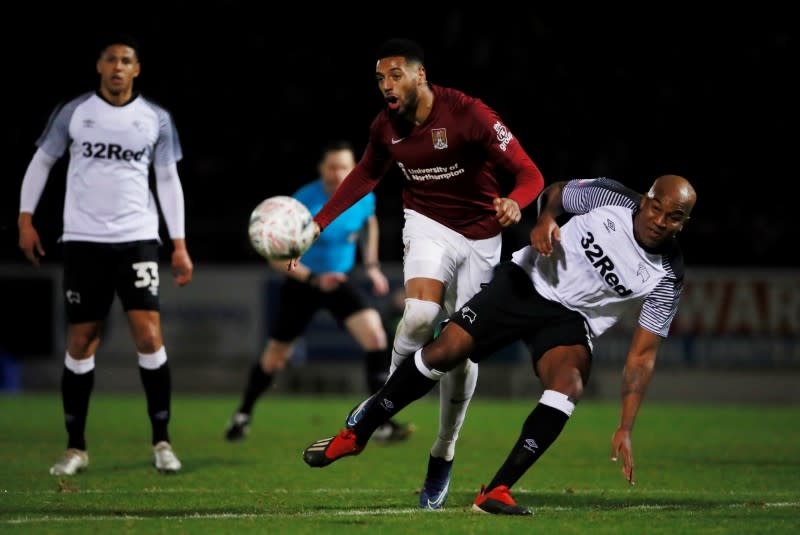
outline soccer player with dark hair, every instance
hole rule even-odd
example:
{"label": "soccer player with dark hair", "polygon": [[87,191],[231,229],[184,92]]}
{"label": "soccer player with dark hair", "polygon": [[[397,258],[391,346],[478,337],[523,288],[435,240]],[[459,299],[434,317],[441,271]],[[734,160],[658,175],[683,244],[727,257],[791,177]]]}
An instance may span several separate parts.
{"label": "soccer player with dark hair", "polygon": [[87,92],[57,107],[52,113],[22,180],[19,218],[19,246],[29,261],[38,266],[45,251],[32,219],[53,165],[67,151],[69,155],[63,216],[63,289],[68,323],[67,346],[61,383],[64,417],[68,437],[66,452],[50,469],[52,475],[73,475],[89,466],[85,430],[90,398],[94,382],[95,357],[104,323],[116,294],[125,310],[138,357],[140,375],[147,399],[147,411],[151,422],[154,465],[161,472],[177,472],[182,466],[171,446],[168,429],[171,413],[171,376],[161,330],[159,288],[159,211],[149,184],[149,171],[153,168],[158,198],[173,248],[171,259],[176,283],[181,287],[192,280],[193,264],[185,243],[184,198],[177,166],[183,155],[174,121],[168,111],[134,90],[134,80],[140,73],[139,44],[127,34],[105,38],[95,65],[100,78],[98,90]]}
{"label": "soccer player with dark hair", "polygon": [[[629,313],[638,312],[638,324],[635,328],[622,376],[621,420],[612,438],[612,461],[622,454],[624,475],[630,484],[634,483],[631,433],[640,406],[653,373],[657,353],[677,311],[684,280],[683,257],[675,236],[684,228],[696,201],[696,191],[684,177],[667,174],[656,179],[647,194],[641,195],[610,179],[575,180],[551,184],[542,194],[546,200],[530,236],[530,245],[515,252],[510,260],[499,265],[491,282],[453,314],[440,336],[415,353],[393,373],[355,426],[342,430],[340,434],[317,441],[304,450],[304,459],[311,467],[324,467],[342,457],[361,453],[375,427],[430,391],[448,371],[469,360],[477,362],[518,339],[530,349],[534,369],[545,390],[524,423],[519,438],[487,487],[483,485],[473,504],[474,511],[505,515],[529,515],[532,511],[515,503],[510,489],[559,436],[581,397],[591,369],[593,341]],[[556,220],[569,213],[569,220],[560,227]]]}
{"label": "soccer player with dark hair", "polygon": [[[502,228],[520,222],[522,209],[531,203],[544,187],[544,178],[519,141],[494,110],[481,101],[458,90],[429,83],[421,45],[402,37],[386,40],[378,49],[375,76],[386,106],[372,121],[367,147],[357,165],[314,219],[322,233],[340,214],[376,187],[382,177],[393,168],[403,176],[405,309],[395,334],[392,352],[392,372],[431,338],[436,328],[445,317],[462,306],[491,276],[493,267],[501,260]],[[447,499],[456,444],[478,378],[478,364],[466,358],[444,376],[440,384],[440,423],[438,435],[431,449],[419,504],[423,509],[440,509]],[[373,398],[369,398],[351,411],[346,424],[353,427]]]}

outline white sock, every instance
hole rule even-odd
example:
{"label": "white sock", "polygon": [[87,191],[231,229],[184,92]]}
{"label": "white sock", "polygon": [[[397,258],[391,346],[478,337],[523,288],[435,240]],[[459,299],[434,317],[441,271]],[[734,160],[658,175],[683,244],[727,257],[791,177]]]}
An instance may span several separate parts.
{"label": "white sock", "polygon": [[427,378],[432,380],[437,381],[441,380],[446,374],[446,373],[429,367],[425,364],[422,358],[422,349],[420,349],[415,352],[414,357],[414,363],[418,371]]}
{"label": "white sock", "polygon": [[545,390],[540,398],[539,402],[552,408],[559,410],[564,413],[569,417],[571,416],[576,406],[572,401],[570,401],[568,396],[562,393],[552,390]]}
{"label": "white sock", "polygon": [[165,350],[165,346],[162,345],[161,348],[152,354],[138,353],[138,363],[141,368],[152,370],[160,368],[167,360],[167,354]]}
{"label": "white sock", "polygon": [[65,355],[65,367],[76,375],[82,375],[92,371],[95,367],[95,356],[93,355],[85,359],[81,359],[79,360],[74,358],[67,352]]}
{"label": "white sock", "polygon": [[466,415],[467,409],[476,388],[478,376],[478,365],[468,359],[446,374],[439,383],[440,393],[440,412],[439,433],[431,449],[431,453],[434,457],[443,458],[448,461],[454,458],[456,443]]}

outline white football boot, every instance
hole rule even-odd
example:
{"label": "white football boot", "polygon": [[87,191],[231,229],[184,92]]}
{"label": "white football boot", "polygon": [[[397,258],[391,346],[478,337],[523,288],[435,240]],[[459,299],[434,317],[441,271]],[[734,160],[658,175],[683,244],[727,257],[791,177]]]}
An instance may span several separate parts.
{"label": "white football boot", "polygon": [[160,441],[153,447],[154,455],[154,463],[157,470],[163,473],[174,473],[180,470],[182,466],[182,464],[174,453],[171,445],[165,441]]}
{"label": "white football boot", "polygon": [[88,452],[73,448],[69,448],[64,453],[59,461],[50,468],[50,475],[73,475],[87,468],[89,463]]}

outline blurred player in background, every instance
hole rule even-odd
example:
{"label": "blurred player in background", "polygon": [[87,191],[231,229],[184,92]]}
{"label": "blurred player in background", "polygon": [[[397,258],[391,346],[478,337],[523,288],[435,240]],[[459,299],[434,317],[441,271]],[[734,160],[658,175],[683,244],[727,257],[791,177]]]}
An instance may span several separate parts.
{"label": "blurred player in background", "polygon": [[[271,261],[272,267],[287,276],[281,287],[278,307],[273,315],[269,340],[261,357],[251,368],[239,407],[231,419],[225,433],[226,440],[237,441],[245,438],[252,421],[254,405],[291,358],[296,339],[303,334],[315,314],[322,309],[327,309],[342,327],[350,333],[366,353],[366,373],[369,392],[374,393],[382,386],[388,376],[390,357],[386,334],[378,311],[370,305],[348,277],[354,267],[360,237],[364,267],[375,295],[382,296],[389,292],[389,284],[381,269],[378,256],[379,226],[375,211],[375,196],[370,193],[351,207],[310,247],[294,270],[287,271],[287,261]],[[347,141],[335,141],[324,147],[319,164],[319,178],[299,189],[293,196],[315,214],[339,186],[355,164],[354,150]],[[377,440],[391,441],[404,440],[413,430],[413,425],[388,420],[374,435]]]}
{"label": "blurred player in background", "polygon": [[89,466],[85,428],[94,379],[95,358],[103,323],[117,294],[126,313],[135,346],[151,424],[154,465],[161,472],[177,472],[182,466],[171,447],[168,429],[171,413],[171,376],[161,331],[159,288],[159,212],[149,185],[149,168],[153,167],[160,206],[173,247],[171,260],[176,282],[180,287],[190,282],[194,268],[185,243],[183,191],[176,166],[183,153],[174,122],[168,111],[133,90],[134,80],[140,73],[139,46],[132,37],[121,35],[105,40],[96,64],[100,79],[99,90],[83,94],[54,109],[22,181],[19,220],[19,247],[35,266],[46,253],[32,219],[53,164],[68,150],[69,156],[63,219],[64,294],[68,324],[67,347],[61,385],[64,415],[68,437],[67,448],[60,460],[49,469],[52,475],[72,475]]}
{"label": "blurred player in background", "polygon": [[[493,267],[501,260],[502,228],[520,222],[521,210],[534,200],[545,185],[540,171],[494,110],[479,100],[454,89],[431,84],[427,78],[422,46],[411,40],[398,38],[385,41],[377,51],[376,80],[386,106],[373,120],[365,153],[341,186],[314,218],[322,233],[345,210],[371,191],[393,166],[404,176],[404,259],[405,309],[394,338],[391,367],[393,371],[428,341],[443,318],[459,308],[490,279]],[[440,418],[438,435],[431,449],[419,504],[424,509],[441,509],[448,496],[456,442],[477,383],[478,365],[466,358],[446,374],[440,383]],[[352,410],[346,424],[354,426],[372,398]],[[504,181],[513,185],[505,196]]]}
{"label": "blurred player in background", "polygon": [[[393,373],[354,428],[315,442],[304,451],[304,460],[313,467],[323,467],[342,457],[362,452],[376,426],[431,390],[446,373],[468,358],[479,362],[513,341],[522,340],[530,350],[534,370],[545,390],[524,423],[517,441],[488,486],[483,486],[473,504],[474,511],[502,515],[531,515],[531,510],[516,504],[509,490],[557,439],[580,399],[591,370],[593,341],[629,313],[638,312],[638,324],[635,328],[623,372],[620,422],[612,437],[611,460],[622,455],[624,476],[630,484],[635,484],[631,433],[640,406],[652,376],[660,343],[667,337],[681,297],[684,278],[683,257],[676,237],[686,224],[697,199],[693,186],[683,177],[667,174],[656,179],[644,196],[610,179],[575,180],[552,184],[542,193],[546,200],[530,236],[530,244],[514,253],[511,260],[499,265],[491,282],[453,315],[441,335],[409,358]],[[556,222],[564,213],[572,216],[562,227]]]}

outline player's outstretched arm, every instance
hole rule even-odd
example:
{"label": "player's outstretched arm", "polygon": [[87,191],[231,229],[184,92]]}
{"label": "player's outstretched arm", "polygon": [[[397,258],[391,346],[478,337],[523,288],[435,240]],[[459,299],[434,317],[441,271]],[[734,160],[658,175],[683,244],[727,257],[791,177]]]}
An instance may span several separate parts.
{"label": "player's outstretched arm", "polygon": [[661,342],[661,337],[637,325],[634,332],[632,342],[627,356],[623,374],[621,397],[621,412],[620,423],[612,438],[612,447],[611,460],[615,462],[620,454],[623,459],[622,473],[631,485],[635,484],[633,454],[631,435],[637,414],[652,376],[654,370],[656,355]]}

